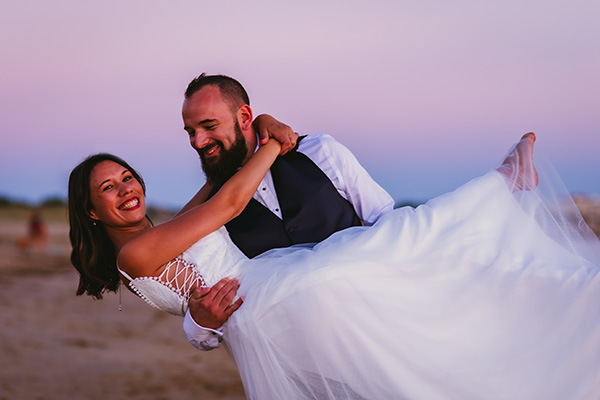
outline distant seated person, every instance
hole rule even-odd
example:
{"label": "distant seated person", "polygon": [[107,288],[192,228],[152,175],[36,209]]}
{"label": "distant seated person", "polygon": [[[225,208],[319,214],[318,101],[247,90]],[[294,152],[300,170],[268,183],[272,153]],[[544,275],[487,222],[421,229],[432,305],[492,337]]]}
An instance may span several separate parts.
{"label": "distant seated person", "polygon": [[46,251],[47,241],[47,232],[45,224],[42,219],[40,211],[36,209],[33,209],[29,217],[27,223],[27,235],[18,239],[17,242],[17,247],[23,252],[29,252],[33,251],[42,252]]}

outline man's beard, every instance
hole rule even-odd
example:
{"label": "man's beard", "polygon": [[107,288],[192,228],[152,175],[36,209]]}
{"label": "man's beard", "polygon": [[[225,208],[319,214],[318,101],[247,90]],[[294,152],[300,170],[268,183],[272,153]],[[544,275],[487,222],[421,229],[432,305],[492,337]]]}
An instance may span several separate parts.
{"label": "man's beard", "polygon": [[235,131],[235,140],[230,149],[225,150],[222,142],[217,141],[220,153],[216,161],[207,160],[204,155],[204,151],[198,151],[201,161],[203,170],[208,181],[214,185],[220,186],[233,176],[241,166],[247,154],[247,148],[244,136],[237,121],[236,120],[234,129]]}

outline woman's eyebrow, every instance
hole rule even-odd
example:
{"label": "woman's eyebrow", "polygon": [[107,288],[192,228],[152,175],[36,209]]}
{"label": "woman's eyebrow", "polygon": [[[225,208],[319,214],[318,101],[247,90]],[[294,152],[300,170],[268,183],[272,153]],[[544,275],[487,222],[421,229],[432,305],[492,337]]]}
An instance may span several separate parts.
{"label": "woman's eyebrow", "polygon": [[[98,185],[98,188],[102,188],[100,187],[107,182],[111,181],[110,180],[110,178],[102,182]],[[127,170],[126,168],[121,174],[121,176],[129,172],[128,168]]]}

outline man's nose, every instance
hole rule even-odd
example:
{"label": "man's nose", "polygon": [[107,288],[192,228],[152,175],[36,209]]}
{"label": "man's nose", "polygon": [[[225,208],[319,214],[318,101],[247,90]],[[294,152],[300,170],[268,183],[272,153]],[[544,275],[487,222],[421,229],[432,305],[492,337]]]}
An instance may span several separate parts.
{"label": "man's nose", "polygon": [[196,149],[200,149],[204,147],[208,144],[210,140],[209,135],[203,132],[199,131],[194,133],[194,134],[190,136],[190,140],[192,147]]}

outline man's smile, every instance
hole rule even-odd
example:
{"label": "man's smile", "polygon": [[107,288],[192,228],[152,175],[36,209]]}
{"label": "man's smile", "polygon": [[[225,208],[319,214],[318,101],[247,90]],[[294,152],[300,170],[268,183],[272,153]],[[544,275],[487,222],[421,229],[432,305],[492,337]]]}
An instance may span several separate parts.
{"label": "man's smile", "polygon": [[213,158],[219,155],[222,145],[219,143],[213,143],[206,146],[205,146],[199,150],[199,154],[205,158]]}

